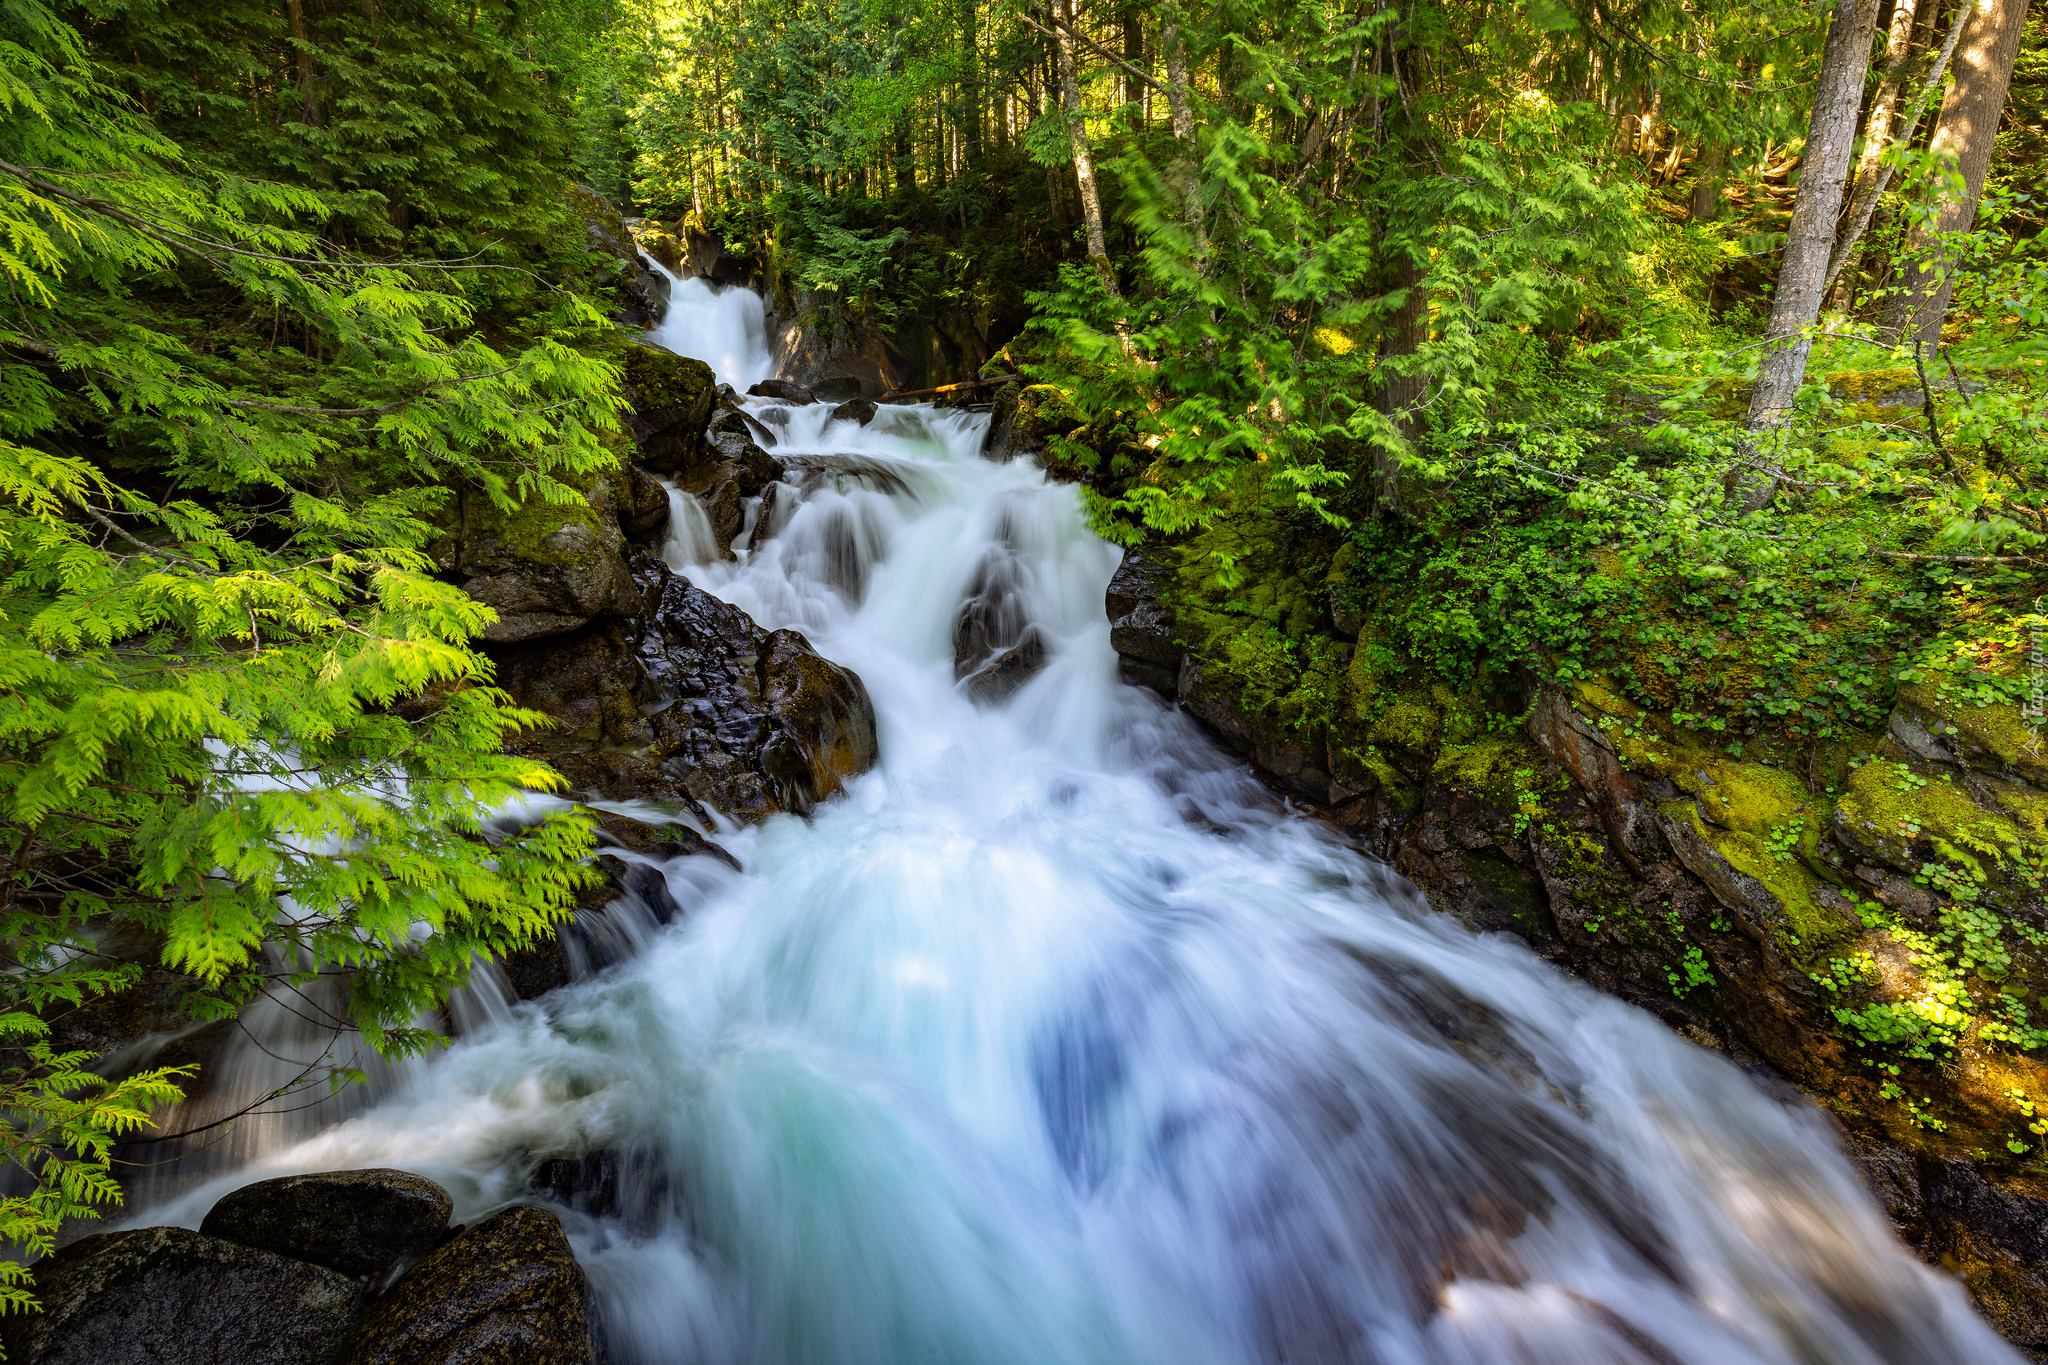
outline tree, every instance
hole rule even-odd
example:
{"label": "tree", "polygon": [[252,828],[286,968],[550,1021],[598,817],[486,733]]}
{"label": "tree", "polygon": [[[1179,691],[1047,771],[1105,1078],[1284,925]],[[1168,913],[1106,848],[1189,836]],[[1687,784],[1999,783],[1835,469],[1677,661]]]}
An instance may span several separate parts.
{"label": "tree", "polygon": [[[1802,165],[1799,190],[1785,244],[1766,337],[1767,347],[1753,386],[1744,425],[1753,438],[1782,433],[1803,378],[1812,343],[1808,331],[1818,318],[1846,181],[1878,7],[1877,0],[1836,0],[1830,19]],[[1743,504],[1752,510],[1763,505],[1775,487],[1774,475],[1738,475]]]}
{"label": "tree", "polygon": [[1967,231],[1974,221],[2024,30],[2028,0],[1985,0],[1961,6],[1967,13],[1954,59],[1955,79],[1944,101],[1929,151],[1950,170],[1908,235],[1903,281],[1886,315],[1886,330],[1893,338],[1937,346],[1955,282],[1953,265],[1940,246],[1944,235]]}
{"label": "tree", "polygon": [[[345,981],[352,1021],[375,1046],[404,1054],[434,1042],[419,1022],[481,959],[532,943],[568,915],[592,843],[588,820],[565,811],[508,833],[497,826],[506,804],[560,784],[546,767],[502,752],[508,735],[543,718],[512,707],[471,645],[490,613],[437,575],[427,547],[457,483],[510,508],[529,498],[581,498],[572,483],[611,466],[617,369],[603,357],[604,318],[580,295],[441,261],[381,262],[343,251],[321,235],[333,211],[321,194],[195,161],[117,93],[78,35],[40,0],[0,0],[12,40],[0,46],[0,259],[8,302],[0,333],[0,836],[9,868],[0,889],[0,1028],[19,1058],[0,1073],[0,1148],[32,1186],[0,1211],[17,1244],[45,1248],[56,1221],[118,1196],[106,1173],[110,1141],[174,1091],[179,1071],[109,1082],[47,1044],[46,1013],[132,983],[138,967],[101,951],[112,925],[155,936],[193,1014],[213,1018],[321,975]],[[0,1269],[0,1305],[26,1303],[18,1265]],[[469,293],[497,295],[490,340]],[[298,98],[297,60],[273,78]]]}

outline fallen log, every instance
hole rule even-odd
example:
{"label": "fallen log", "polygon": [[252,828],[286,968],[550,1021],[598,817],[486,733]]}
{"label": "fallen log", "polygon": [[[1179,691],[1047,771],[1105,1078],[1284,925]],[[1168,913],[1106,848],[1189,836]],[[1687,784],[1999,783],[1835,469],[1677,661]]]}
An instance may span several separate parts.
{"label": "fallen log", "polygon": [[1013,375],[1006,375],[990,378],[964,381],[927,388],[886,393],[874,401],[886,402],[933,397],[954,392],[978,389],[1018,381],[1020,377]]}

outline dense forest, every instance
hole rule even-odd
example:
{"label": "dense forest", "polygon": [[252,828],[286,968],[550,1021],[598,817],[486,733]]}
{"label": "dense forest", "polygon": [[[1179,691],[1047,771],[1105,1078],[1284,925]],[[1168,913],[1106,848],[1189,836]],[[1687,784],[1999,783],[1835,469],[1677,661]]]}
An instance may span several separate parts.
{"label": "dense forest", "polygon": [[[113,1151],[191,1078],[175,1066],[110,1079],[50,1039],[50,1020],[161,968],[194,1018],[228,1017],[272,985],[346,973],[344,1026],[401,1055],[437,1044],[421,1021],[476,964],[550,935],[591,877],[592,821],[571,807],[507,829],[506,802],[564,780],[510,741],[546,718],[513,704],[478,639],[493,619],[435,547],[474,517],[581,502],[627,448],[629,336],[612,317],[618,265],[585,230],[600,198],[670,263],[714,241],[783,314],[822,338],[944,334],[956,381],[1002,381],[996,414],[1081,491],[1096,531],[1167,565],[1181,638],[1267,747],[1306,744],[1397,805],[1434,763],[1538,833],[1563,818],[1566,778],[1518,736],[1547,688],[1599,711],[1616,753],[1728,808],[1704,838],[1784,911],[1772,932],[1868,1084],[1847,1100],[1913,1132],[2026,1165],[2044,1149],[2047,923],[2036,920],[2048,849],[2040,738],[2048,682],[2048,15],[2020,0],[1845,0],[1799,8],[1668,0],[1384,3],[849,0],[0,0],[0,254],[10,306],[0,318],[0,804],[4,1142],[17,1173],[0,1231],[29,1257],[120,1193]],[[2026,779],[1966,797],[1880,751],[1901,696]],[[1580,915],[1575,935],[1630,935],[1677,1001],[1717,987],[1706,928],[1622,903]],[[1819,845],[1843,809],[1879,811],[1930,911],[1860,890]],[[1857,934],[1896,944],[1912,984],[1880,990],[1895,967]],[[4,1263],[6,1304],[30,1301],[23,1264]]]}

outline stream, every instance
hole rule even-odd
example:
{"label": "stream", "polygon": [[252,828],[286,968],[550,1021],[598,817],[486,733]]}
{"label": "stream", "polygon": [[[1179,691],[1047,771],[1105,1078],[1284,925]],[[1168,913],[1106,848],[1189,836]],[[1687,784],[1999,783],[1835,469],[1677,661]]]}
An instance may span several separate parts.
{"label": "stream", "polygon": [[[144,1202],[139,1221],[195,1225],[223,1191],[275,1173],[363,1166],[402,1166],[446,1184],[461,1222],[526,1199],[543,1160],[576,1174],[557,1207],[592,1282],[593,1306],[611,1365],[1339,1365],[1934,1365],[2019,1360],[1974,1314],[1960,1286],[1908,1254],[1813,1110],[1774,1098],[1733,1064],[1550,968],[1516,939],[1471,934],[1321,825],[1290,812],[1180,713],[1118,679],[1102,597],[1121,552],[1088,531],[1077,492],[1030,465],[981,459],[985,415],[890,405],[862,428],[816,404],[786,409],[773,455],[803,457],[811,478],[774,486],[732,560],[709,562],[702,513],[679,507],[666,557],[701,586],[859,673],[877,708],[881,762],[809,816],[713,831],[745,871],[699,856],[660,869],[682,914],[625,962],[523,1006],[480,982],[456,1010],[464,1035],[442,1055],[382,1072],[350,1102],[244,1132],[218,1171]],[[1000,702],[978,701],[954,677],[954,631],[964,600],[993,586],[1040,633],[1046,665]],[[653,339],[706,360],[741,388],[769,372],[758,297],[688,281]]]}

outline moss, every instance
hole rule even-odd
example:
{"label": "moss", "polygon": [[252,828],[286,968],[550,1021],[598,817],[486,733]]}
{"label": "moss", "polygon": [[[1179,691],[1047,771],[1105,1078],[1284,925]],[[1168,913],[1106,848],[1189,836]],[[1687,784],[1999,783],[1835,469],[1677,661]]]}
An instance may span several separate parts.
{"label": "moss", "polygon": [[1064,435],[1074,432],[1083,425],[1085,418],[1064,390],[1049,384],[1033,384],[1023,388],[1017,395],[1015,430],[1020,434],[1029,436]]}
{"label": "moss", "polygon": [[1875,849],[1883,860],[1901,869],[1917,870],[1923,862],[1938,858],[1988,873],[2003,869],[2026,871],[2028,853],[2039,848],[2040,822],[2048,813],[2039,803],[2025,802],[2027,825],[1980,806],[1950,779],[1924,777],[1907,765],[1881,760],[1864,764],[1853,773],[1839,806],[1857,841]]}
{"label": "moss", "polygon": [[715,373],[705,362],[647,345],[633,344],[623,347],[620,358],[631,402],[638,413],[648,414],[672,410],[689,410],[703,404],[708,417],[707,396],[715,391],[717,384]]}

